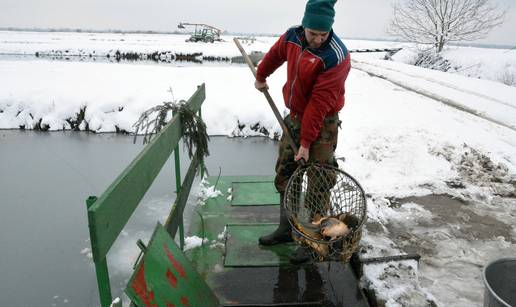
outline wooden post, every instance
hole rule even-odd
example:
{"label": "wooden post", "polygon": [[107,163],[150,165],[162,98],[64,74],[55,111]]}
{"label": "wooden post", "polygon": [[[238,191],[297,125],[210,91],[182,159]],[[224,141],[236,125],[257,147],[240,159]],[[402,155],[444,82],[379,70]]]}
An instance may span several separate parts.
{"label": "wooden post", "polygon": [[[95,263],[95,268],[98,288],[101,306],[104,307],[110,307],[112,300],[107,262],[106,256],[104,256],[101,261]],[[94,204],[97,199],[97,196],[91,196],[86,200],[86,204],[88,209]],[[93,242],[94,238],[90,236],[92,247],[97,242]]]}

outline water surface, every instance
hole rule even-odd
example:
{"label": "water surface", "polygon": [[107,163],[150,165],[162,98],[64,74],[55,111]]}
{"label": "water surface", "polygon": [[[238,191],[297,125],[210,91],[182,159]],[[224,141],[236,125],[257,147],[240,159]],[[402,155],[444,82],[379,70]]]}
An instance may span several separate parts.
{"label": "water surface", "polygon": [[[141,141],[134,145],[132,136],[113,134],[95,134],[80,132],[42,132],[11,130],[1,130],[0,138],[0,306],[98,306],[97,286],[92,261],[88,254],[90,247],[85,200],[90,195],[100,196],[105,189],[142,149]],[[157,220],[163,222],[175,198],[175,183],[173,169],[173,161],[169,159],[108,255],[108,263],[111,276],[113,297],[120,296],[131,273],[131,267],[137,256],[136,240],[140,238],[147,242]],[[218,175],[220,166],[222,175],[273,175],[278,143],[265,138],[240,138],[212,137],[210,144],[211,156],[207,158],[206,164],[212,175]],[[185,152],[181,154],[181,169],[184,176],[189,163]],[[195,197],[190,197],[188,214],[195,203]],[[194,191],[199,183],[198,177],[194,185]]]}

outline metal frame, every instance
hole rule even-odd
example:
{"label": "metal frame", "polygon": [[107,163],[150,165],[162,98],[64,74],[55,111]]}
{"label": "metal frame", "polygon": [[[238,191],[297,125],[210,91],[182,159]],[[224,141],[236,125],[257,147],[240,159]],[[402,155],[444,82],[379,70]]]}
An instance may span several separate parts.
{"label": "metal frame", "polygon": [[[172,120],[151,141],[114,181],[99,198],[91,195],[86,201],[91,245],[97,280],[101,306],[110,306],[112,301],[107,260],[106,256],[118,236],[165,163],[174,151],[175,161],[175,169],[177,198],[165,226],[170,235],[174,238],[178,229],[180,234],[180,247],[184,248],[183,210],[191,188],[192,183],[200,163],[195,157],[191,163],[182,185],[179,160],[179,142],[182,136],[182,126],[179,116],[173,116]],[[201,115],[200,108],[205,99],[205,84],[203,83],[186,103],[187,107]]]}

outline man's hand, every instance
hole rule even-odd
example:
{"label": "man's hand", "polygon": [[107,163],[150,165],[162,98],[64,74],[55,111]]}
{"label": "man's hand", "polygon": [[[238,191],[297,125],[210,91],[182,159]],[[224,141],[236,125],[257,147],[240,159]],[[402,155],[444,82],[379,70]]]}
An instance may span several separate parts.
{"label": "man's hand", "polygon": [[261,82],[257,80],[255,80],[255,88],[260,91],[262,92],[269,89],[268,84],[267,86],[267,82]]}
{"label": "man's hand", "polygon": [[297,154],[294,159],[295,161],[299,161],[300,159],[304,159],[305,162],[308,162],[309,156],[309,149],[305,147],[301,146],[300,147]]}

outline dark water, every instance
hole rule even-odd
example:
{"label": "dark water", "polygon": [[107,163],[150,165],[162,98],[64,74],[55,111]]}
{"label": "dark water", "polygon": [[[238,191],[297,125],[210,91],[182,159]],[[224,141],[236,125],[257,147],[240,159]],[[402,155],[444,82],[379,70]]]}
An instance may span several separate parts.
{"label": "dark water", "polygon": [[[85,201],[89,195],[101,195],[106,188],[142,149],[141,143],[133,144],[130,136],[111,134],[94,134],[71,132],[59,132],[45,133],[11,130],[2,130],[0,134],[0,306],[99,306],[97,288],[92,260],[88,256],[90,246]],[[108,255],[108,264],[111,276],[113,297],[120,296],[131,273],[131,267],[137,256],[136,240],[142,238],[146,243],[157,220],[163,221],[168,213],[175,197],[175,183],[173,171],[173,161],[169,160],[166,164]],[[210,146],[211,156],[205,161],[212,175],[218,175],[220,166],[223,175],[269,175],[273,173],[277,147],[276,142],[263,138],[237,138],[213,137]],[[185,174],[188,164],[186,154],[182,153],[182,174]],[[195,196],[188,201],[191,208],[195,202]],[[197,189],[199,182],[197,178],[193,189]]]}
{"label": "dark water", "polygon": [[242,60],[226,58],[224,60],[211,57],[200,58],[174,59],[158,59],[154,60],[150,59],[117,59],[114,57],[101,56],[75,55],[42,55],[24,54],[4,53],[0,53],[0,61],[4,60],[9,61],[46,61],[69,62],[103,63],[142,65],[153,65],[179,67],[192,66],[214,66],[218,67],[231,65],[241,66],[245,65]]}

